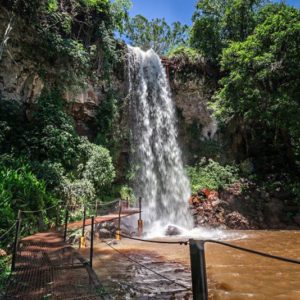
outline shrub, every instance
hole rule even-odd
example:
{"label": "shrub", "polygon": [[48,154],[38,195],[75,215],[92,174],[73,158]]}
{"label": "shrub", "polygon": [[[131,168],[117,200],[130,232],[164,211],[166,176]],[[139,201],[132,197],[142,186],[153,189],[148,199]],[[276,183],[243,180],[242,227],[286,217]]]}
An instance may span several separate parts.
{"label": "shrub", "polygon": [[[16,218],[17,211],[20,209],[25,210],[37,210],[44,209],[53,205],[59,201],[46,191],[46,185],[44,181],[39,181],[33,173],[32,173],[27,165],[24,165],[18,169],[14,169],[0,166],[0,217],[0,228],[5,230],[11,226]],[[30,232],[34,231],[37,222],[45,224],[49,223],[48,215],[42,214],[42,220],[37,220],[36,215],[32,214],[27,214],[23,217],[24,221],[23,224],[27,223]]]}
{"label": "shrub", "polygon": [[82,178],[87,180],[91,182],[94,186],[97,193],[100,193],[102,189],[110,186],[113,181],[115,177],[115,172],[111,157],[108,150],[104,147],[93,144],[87,141],[83,142],[80,147],[85,153],[87,160],[82,164],[78,165],[78,171]]}
{"label": "shrub", "polygon": [[71,181],[66,178],[64,178],[64,179],[61,183],[60,189],[60,193],[61,195],[68,204],[85,204],[94,200],[95,196],[95,192],[94,185],[88,180],[84,179]]}
{"label": "shrub", "polygon": [[238,171],[236,167],[228,165],[224,166],[221,165],[217,162],[211,159],[207,160],[209,161],[203,160],[199,164],[195,166],[191,166],[187,167],[187,173],[190,179],[192,190],[192,192],[196,192],[200,189],[205,188],[216,190],[222,188],[224,188],[230,184],[231,184],[238,180]]}
{"label": "shrub", "polygon": [[182,45],[171,49],[168,53],[167,55],[169,58],[176,57],[182,57],[186,58],[189,62],[197,63],[203,57],[199,52],[199,51],[193,48]]}
{"label": "shrub", "polygon": [[[3,256],[1,257],[0,255],[0,297],[3,296],[4,296],[3,293],[6,286],[7,280],[8,280],[11,273],[10,271],[9,262],[9,256]],[[1,252],[1,248],[0,251]],[[1,255],[1,253],[0,254]]]}
{"label": "shrub", "polygon": [[126,185],[122,185],[120,188],[119,194],[120,192],[121,199],[125,200],[129,199],[128,200],[132,202],[135,200],[135,196],[133,192],[133,189]]}

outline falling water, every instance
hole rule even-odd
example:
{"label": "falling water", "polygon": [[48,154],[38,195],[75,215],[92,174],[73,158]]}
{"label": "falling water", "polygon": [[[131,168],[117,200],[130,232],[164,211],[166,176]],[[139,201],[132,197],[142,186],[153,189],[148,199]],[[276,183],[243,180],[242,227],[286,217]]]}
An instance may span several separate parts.
{"label": "falling water", "polygon": [[192,219],[188,207],[188,200],[190,193],[189,182],[183,167],[182,156],[177,140],[176,115],[165,70],[158,55],[152,50],[145,52],[138,48],[128,46],[128,69],[131,123],[132,148],[132,162],[135,169],[135,180],[134,193],[143,198],[143,214],[147,230],[158,231],[170,224],[186,228],[192,228]]}

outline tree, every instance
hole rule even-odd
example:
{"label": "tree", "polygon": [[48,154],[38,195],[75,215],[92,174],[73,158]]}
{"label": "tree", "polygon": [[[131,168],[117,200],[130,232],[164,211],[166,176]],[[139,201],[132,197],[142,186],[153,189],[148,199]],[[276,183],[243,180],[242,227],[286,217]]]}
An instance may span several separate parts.
{"label": "tree", "polygon": [[265,140],[264,149],[270,153],[275,150],[279,151],[282,161],[289,161],[288,166],[294,168],[297,154],[299,157],[300,133],[300,104],[299,100],[300,92],[300,73],[298,67],[300,63],[300,51],[299,47],[300,39],[300,10],[281,4],[279,5],[268,5],[258,14],[257,19],[260,23],[256,26],[254,33],[241,42],[231,43],[228,48],[224,49],[221,62],[222,68],[226,75],[221,81],[222,87],[216,96],[218,113],[219,117],[226,123],[233,119],[239,119],[242,127],[251,132],[251,137],[262,144]]}
{"label": "tree", "polygon": [[147,50],[151,48],[160,55],[166,54],[172,47],[178,46],[187,42],[188,34],[188,25],[183,25],[179,22],[176,22],[169,26],[163,17],[163,19],[158,19],[158,18],[150,20],[141,15],[138,15],[128,21],[125,33],[130,42],[133,46],[137,46],[143,48],[141,49]]}
{"label": "tree", "polygon": [[33,160],[41,162],[48,160],[52,162],[61,163],[64,168],[71,169],[78,158],[78,153],[77,148],[80,143],[80,139],[75,131],[73,119],[64,111],[64,104],[61,92],[57,90],[53,90],[51,91],[44,91],[40,98],[38,100],[29,129],[24,133],[25,153]]}
{"label": "tree", "polygon": [[263,0],[199,0],[196,7],[197,9],[193,16],[193,21],[194,21],[191,32],[191,45],[196,48],[197,48],[207,57],[213,61],[218,62],[223,48],[227,46],[232,41],[243,41],[248,35],[252,33],[255,26],[255,17],[258,10],[265,1]]}

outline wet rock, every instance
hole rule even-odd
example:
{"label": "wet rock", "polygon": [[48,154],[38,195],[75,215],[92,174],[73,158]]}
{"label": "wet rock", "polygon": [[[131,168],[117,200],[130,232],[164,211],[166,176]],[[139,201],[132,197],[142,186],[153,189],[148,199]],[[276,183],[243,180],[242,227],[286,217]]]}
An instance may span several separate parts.
{"label": "wet rock", "polygon": [[181,231],[177,226],[170,225],[166,228],[165,233],[165,235],[170,236],[178,235],[182,232]]}
{"label": "wet rock", "polygon": [[118,243],[118,241],[114,239],[109,242],[107,243],[110,245],[117,245]]}
{"label": "wet rock", "polygon": [[111,236],[111,232],[105,228],[101,228],[98,232],[99,238],[110,238]]}
{"label": "wet rock", "polygon": [[121,229],[123,234],[130,236],[132,236],[136,234],[136,229],[134,228],[135,227],[127,224],[125,224],[123,222]]}
{"label": "wet rock", "polygon": [[250,228],[248,220],[242,215],[239,212],[235,211],[226,216],[226,223],[229,228],[234,229],[248,229]]}

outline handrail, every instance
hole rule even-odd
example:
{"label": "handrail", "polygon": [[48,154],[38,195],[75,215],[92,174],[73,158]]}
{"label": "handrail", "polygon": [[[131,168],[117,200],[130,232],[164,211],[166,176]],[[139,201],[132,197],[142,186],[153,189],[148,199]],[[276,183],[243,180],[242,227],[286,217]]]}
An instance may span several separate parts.
{"label": "handrail", "polygon": [[6,231],[0,236],[0,242],[1,240],[1,239],[11,231],[15,226],[17,222],[16,220],[13,225]]}
{"label": "handrail", "polygon": [[232,248],[242,251],[247,252],[253,254],[259,255],[265,257],[282,261],[290,263],[299,264],[300,264],[300,260],[289,258],[279,256],[266,253],[260,251],[254,250],[239,246],[231,244],[224,242],[213,240],[205,240],[202,242],[207,243],[213,243],[218,244]]}
{"label": "handrail", "polygon": [[192,278],[193,294],[193,298],[199,300],[208,300],[208,293],[206,272],[205,249],[205,243],[213,243],[228,247],[249,253],[257,255],[264,257],[278,260],[299,265],[300,261],[296,259],[288,258],[274,255],[255,250],[250,249],[243,247],[220,241],[212,240],[199,240],[189,239],[190,250],[191,268]]}
{"label": "handrail", "polygon": [[128,239],[144,242],[151,243],[168,244],[175,244],[184,245],[188,245],[189,242],[187,241],[164,241],[152,240],[148,240],[137,238],[131,237],[120,233],[120,236]]}
{"label": "handrail", "polygon": [[60,205],[62,203],[58,203],[54,205],[53,206],[38,210],[34,210],[30,211],[20,210],[21,213],[31,213],[42,212],[47,211],[51,209]]}

